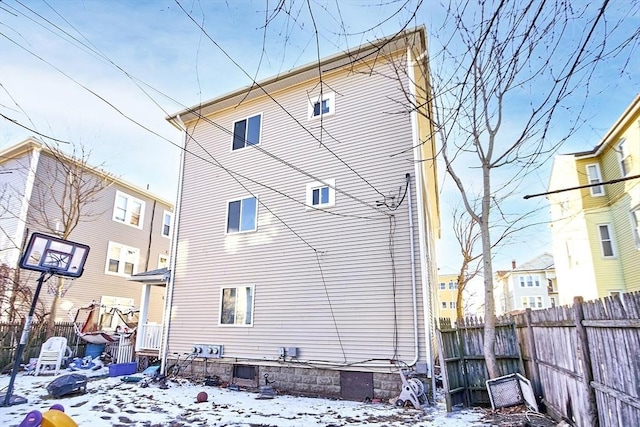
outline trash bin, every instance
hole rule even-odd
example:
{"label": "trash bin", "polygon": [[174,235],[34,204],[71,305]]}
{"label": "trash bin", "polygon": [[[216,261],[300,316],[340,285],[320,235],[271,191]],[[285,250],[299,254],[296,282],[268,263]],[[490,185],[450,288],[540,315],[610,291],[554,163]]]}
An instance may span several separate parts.
{"label": "trash bin", "polygon": [[105,348],[105,344],[94,344],[88,343],[85,350],[85,357],[89,356],[93,359],[94,359],[100,356],[103,352]]}

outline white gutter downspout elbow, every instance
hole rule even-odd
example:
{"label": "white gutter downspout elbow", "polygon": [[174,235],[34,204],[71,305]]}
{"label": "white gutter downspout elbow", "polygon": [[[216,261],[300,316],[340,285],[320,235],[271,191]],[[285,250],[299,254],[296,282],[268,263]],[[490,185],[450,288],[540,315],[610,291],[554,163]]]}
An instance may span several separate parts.
{"label": "white gutter downspout elbow", "polygon": [[160,372],[165,372],[167,359],[169,332],[172,314],[172,307],[178,247],[178,229],[183,187],[183,179],[185,156],[188,135],[186,126],[178,114],[171,122],[174,126],[181,130],[183,137],[184,144],[181,150],[180,155],[179,177],[176,201],[174,209],[169,274],[166,281],[167,285],[165,303],[163,315],[163,322],[162,341],[159,355],[161,362]]}

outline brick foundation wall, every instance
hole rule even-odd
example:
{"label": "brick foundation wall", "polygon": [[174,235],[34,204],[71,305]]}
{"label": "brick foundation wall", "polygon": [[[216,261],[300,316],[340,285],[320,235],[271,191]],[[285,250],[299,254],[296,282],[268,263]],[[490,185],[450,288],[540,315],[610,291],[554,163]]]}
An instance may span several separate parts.
{"label": "brick foundation wall", "polygon": [[[264,385],[264,375],[267,374],[271,385],[281,393],[313,397],[343,398],[343,392],[341,382],[341,374],[339,370],[285,366],[250,364],[244,363],[256,367],[256,387]],[[210,359],[196,359],[182,372],[181,376],[200,378],[218,376],[223,383],[232,383],[233,364]],[[378,399],[385,401],[397,398],[401,390],[401,381],[400,376],[397,372],[391,373],[377,373],[373,372],[373,396],[366,396],[372,399]],[[169,359],[166,366],[170,366],[173,362]]]}

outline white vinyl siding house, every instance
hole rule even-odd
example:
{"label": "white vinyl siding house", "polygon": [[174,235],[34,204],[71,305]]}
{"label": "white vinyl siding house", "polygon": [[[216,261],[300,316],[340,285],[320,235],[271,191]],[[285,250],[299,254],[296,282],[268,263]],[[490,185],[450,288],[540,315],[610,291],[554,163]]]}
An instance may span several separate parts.
{"label": "white vinyl siding house", "polygon": [[[416,225],[411,236],[410,221],[429,230],[438,213],[426,214],[436,187],[419,190],[416,185],[435,185],[435,176],[416,176],[416,171],[426,175],[428,161],[415,162],[417,137],[410,114],[390,114],[404,94],[384,75],[395,71],[385,60],[375,61],[376,73],[358,73],[345,55],[328,58],[332,71],[323,74],[323,83],[333,90],[320,97],[317,91],[317,65],[310,65],[262,83],[269,96],[241,91],[203,104],[200,109],[209,120],[198,120],[187,110],[172,117],[186,123],[190,155],[184,158],[180,212],[176,216],[179,235],[171,295],[172,310],[166,354],[188,351],[196,342],[224,345],[224,355],[216,363],[270,365],[283,363],[281,348],[295,348],[295,362],[318,361],[344,371],[389,372],[389,358],[429,365],[428,308],[429,283],[435,283],[435,266],[419,260],[434,259],[424,253],[434,242],[420,246]],[[242,123],[260,111],[260,137],[241,147]],[[405,188],[410,194],[394,212],[378,202],[391,193],[399,201]],[[234,123],[234,149],[228,150],[229,130],[209,123]],[[405,59],[408,47],[401,41],[393,54]],[[225,171],[199,159],[212,157],[225,166]],[[418,152],[432,149],[426,128],[420,136],[428,141]],[[411,260],[411,244],[417,257]],[[420,308],[414,317],[413,304]],[[318,120],[326,114],[331,120]],[[414,335],[421,337],[417,347]],[[424,35],[418,30],[411,37]],[[411,84],[406,75],[403,84]],[[324,132],[332,134],[330,142]]]}

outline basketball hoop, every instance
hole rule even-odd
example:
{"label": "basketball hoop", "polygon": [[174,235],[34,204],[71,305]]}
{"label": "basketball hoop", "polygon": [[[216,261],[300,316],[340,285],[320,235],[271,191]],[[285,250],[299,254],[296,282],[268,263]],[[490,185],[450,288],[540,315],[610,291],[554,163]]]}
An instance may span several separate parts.
{"label": "basketball hoop", "polygon": [[47,283],[47,293],[50,295],[57,295],[62,299],[73,284],[75,278],[69,277],[64,277],[56,276],[55,279],[51,278]]}

